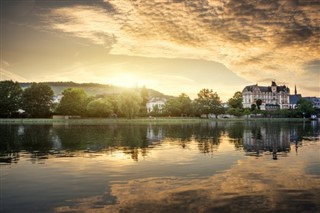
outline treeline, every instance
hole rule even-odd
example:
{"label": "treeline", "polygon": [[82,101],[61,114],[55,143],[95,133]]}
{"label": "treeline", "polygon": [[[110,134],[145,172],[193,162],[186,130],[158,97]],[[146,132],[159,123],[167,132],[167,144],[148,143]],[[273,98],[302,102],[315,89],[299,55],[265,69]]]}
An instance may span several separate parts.
{"label": "treeline", "polygon": [[68,88],[63,91],[61,101],[57,102],[53,102],[54,93],[51,87],[45,83],[33,83],[23,91],[19,83],[11,81],[2,81],[0,84],[0,117],[5,118],[19,117],[40,118],[46,118],[55,115],[65,115],[87,117],[124,117],[128,118],[154,116],[167,116],[178,117],[182,116],[189,117],[213,116],[217,117],[222,114],[234,115],[238,117],[251,114],[257,115],[258,114],[267,117],[295,117],[310,116],[314,111],[311,103],[304,99],[299,100],[298,109],[290,110],[260,111],[260,100],[250,108],[243,108],[242,101],[242,93],[238,91],[227,101],[227,107],[223,106],[222,102],[218,94],[210,89],[205,88],[199,91],[196,99],[191,100],[189,96],[183,93],[177,97],[173,97],[167,100],[163,107],[156,105],[151,112],[147,112],[146,105],[150,98],[149,90],[145,87],[128,90],[124,90],[120,94],[116,94],[89,96],[82,88]]}
{"label": "treeline", "polygon": [[[113,87],[110,85],[106,85],[95,83],[77,83],[71,81],[67,82],[42,82],[50,86],[59,86],[76,87],[104,87],[108,86],[109,87]],[[25,82],[23,83],[18,83],[23,87],[29,87],[32,83]]]}

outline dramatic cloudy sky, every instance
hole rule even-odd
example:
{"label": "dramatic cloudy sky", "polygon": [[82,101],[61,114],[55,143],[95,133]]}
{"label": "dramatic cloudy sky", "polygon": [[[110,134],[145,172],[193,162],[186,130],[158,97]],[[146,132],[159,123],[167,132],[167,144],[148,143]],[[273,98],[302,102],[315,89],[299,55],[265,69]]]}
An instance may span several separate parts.
{"label": "dramatic cloudy sky", "polygon": [[60,81],[95,82],[125,86],[142,85],[158,90],[166,94],[177,95],[184,92],[194,98],[201,88],[210,88],[217,92],[224,101],[235,92],[250,84],[269,85],[274,78],[278,84],[289,86],[292,93],[296,84],[299,92],[306,96],[320,96],[320,1],[314,0],[145,0],[1,0],[1,79],[12,78],[21,81]]}

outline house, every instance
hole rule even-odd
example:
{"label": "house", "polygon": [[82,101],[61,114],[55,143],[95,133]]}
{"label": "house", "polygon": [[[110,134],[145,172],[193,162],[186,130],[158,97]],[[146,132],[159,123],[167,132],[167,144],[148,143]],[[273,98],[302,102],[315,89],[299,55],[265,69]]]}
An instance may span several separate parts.
{"label": "house", "polygon": [[60,103],[61,100],[63,96],[64,95],[60,94],[58,95],[54,95],[53,98],[52,103]]}
{"label": "house", "polygon": [[282,86],[278,86],[275,81],[271,81],[271,86],[258,86],[258,84],[254,85],[247,86],[243,89],[242,93],[243,99],[243,107],[246,108],[250,108],[252,104],[256,104],[256,101],[260,99],[262,103],[260,107],[261,110],[287,109],[289,108],[289,104],[290,90],[287,86],[283,85]]}
{"label": "house", "polygon": [[149,100],[146,104],[147,111],[148,113],[152,112],[156,107],[159,111],[160,112],[162,112],[164,106],[166,102],[166,99],[162,98],[153,98]]}
{"label": "house", "polygon": [[312,104],[314,108],[319,109],[320,109],[320,98],[318,97],[304,97],[304,99],[309,100]]}

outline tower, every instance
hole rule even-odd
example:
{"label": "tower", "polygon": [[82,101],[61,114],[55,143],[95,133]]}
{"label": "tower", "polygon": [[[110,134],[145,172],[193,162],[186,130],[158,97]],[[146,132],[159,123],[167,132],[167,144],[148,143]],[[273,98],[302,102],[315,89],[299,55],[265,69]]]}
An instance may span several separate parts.
{"label": "tower", "polygon": [[272,81],[272,83],[271,87],[272,93],[278,92],[277,91],[277,86],[275,82],[276,81]]}

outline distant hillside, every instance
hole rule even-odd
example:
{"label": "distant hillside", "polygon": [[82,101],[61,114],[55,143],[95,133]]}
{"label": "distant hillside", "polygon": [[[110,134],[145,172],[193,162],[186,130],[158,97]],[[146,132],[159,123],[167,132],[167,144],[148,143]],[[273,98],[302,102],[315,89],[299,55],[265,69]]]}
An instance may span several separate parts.
{"label": "distant hillside", "polygon": [[[63,91],[68,88],[79,88],[84,90],[88,95],[93,96],[110,95],[115,94],[119,94],[123,91],[128,89],[128,88],[111,85],[102,84],[94,83],[86,83],[64,82],[41,82],[50,86],[54,92],[55,95],[62,94]],[[150,98],[154,97],[169,98],[174,96],[169,96],[155,90],[147,88],[149,93]],[[33,83],[27,82],[23,82],[25,83],[19,83],[20,85],[23,89],[28,87]]]}

